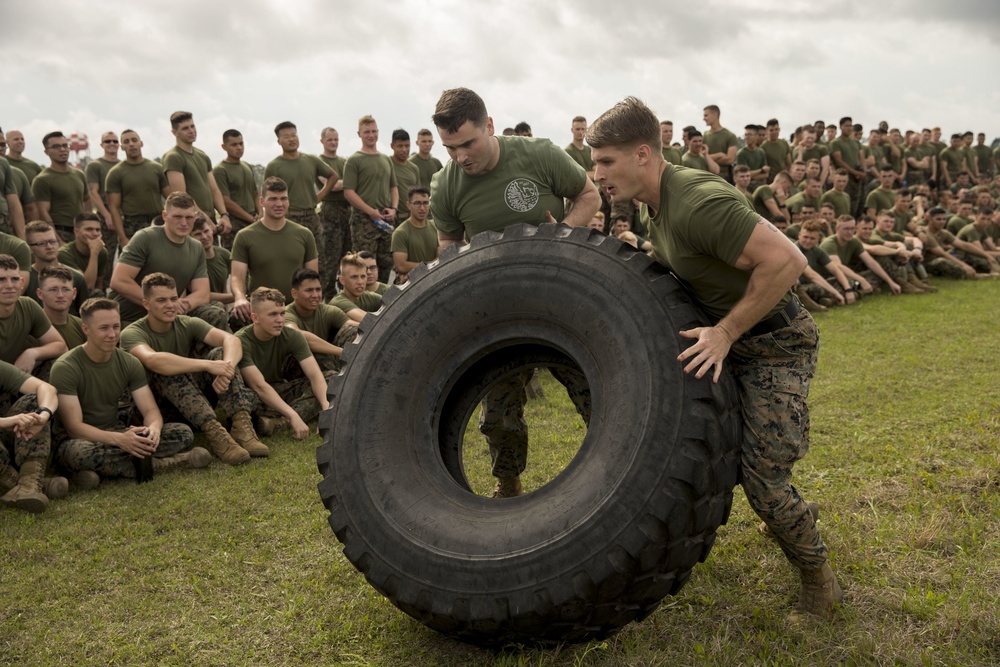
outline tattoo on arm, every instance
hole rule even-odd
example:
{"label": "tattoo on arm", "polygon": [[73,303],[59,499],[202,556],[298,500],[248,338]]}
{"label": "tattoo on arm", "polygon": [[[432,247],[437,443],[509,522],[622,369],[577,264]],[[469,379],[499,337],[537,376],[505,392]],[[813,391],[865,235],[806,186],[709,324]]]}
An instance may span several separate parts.
{"label": "tattoo on arm", "polygon": [[766,225],[770,231],[778,233],[780,231],[771,223],[763,218],[759,218],[757,222],[758,225]]}

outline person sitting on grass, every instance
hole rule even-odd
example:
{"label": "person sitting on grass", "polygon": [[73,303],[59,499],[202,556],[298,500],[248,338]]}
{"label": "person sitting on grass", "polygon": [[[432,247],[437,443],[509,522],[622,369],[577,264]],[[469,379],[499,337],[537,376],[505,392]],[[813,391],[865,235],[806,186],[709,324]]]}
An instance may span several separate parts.
{"label": "person sitting on grass", "polygon": [[297,329],[303,333],[322,370],[340,370],[340,358],[344,345],[353,340],[357,333],[356,323],[337,307],[322,302],[323,294],[320,273],[311,269],[302,268],[295,271],[292,276],[291,289],[293,302],[286,307],[285,312],[286,317],[285,326]]}
{"label": "person sitting on grass", "polygon": [[[821,237],[820,226],[816,221],[809,220],[802,224],[796,245],[806,258],[808,262],[795,288],[795,294],[807,309],[813,312],[823,312],[833,305],[846,305],[856,302],[857,296],[853,287],[837,263],[832,262],[830,256],[818,245]],[[842,290],[842,295],[823,275],[831,275]]]}
{"label": "person sitting on grass", "polygon": [[333,375],[333,371],[322,371],[303,334],[295,328],[285,326],[285,298],[279,290],[259,286],[250,297],[252,323],[235,334],[243,344],[243,356],[238,365],[244,381],[258,396],[262,404],[257,410],[259,435],[269,435],[282,428],[290,427],[294,438],[302,440],[309,434],[308,422],[316,418],[321,411],[329,407],[326,378]]}
{"label": "person sitting on grass", "polygon": [[330,300],[330,304],[339,308],[351,319],[357,322],[361,322],[367,312],[375,312],[380,308],[382,299],[380,295],[366,289],[368,269],[365,261],[357,252],[345,256],[341,259],[338,279],[343,287],[343,291]]}
{"label": "person sitting on grass", "polygon": [[885,282],[893,294],[900,294],[902,289],[865,250],[860,240],[856,238],[856,221],[851,215],[844,215],[837,219],[835,234],[824,239],[820,246],[842,270],[848,279],[860,283],[863,294],[880,293],[878,289],[879,281]]}
{"label": "person sitting on grass", "polygon": [[[887,245],[883,239],[874,233],[874,222],[869,216],[861,216],[856,223],[856,235],[865,250],[901,288],[903,294],[913,294],[929,292],[918,282],[912,282],[911,277],[916,277],[907,267],[911,254],[903,245],[902,249],[895,245]],[[889,231],[892,231],[892,215],[881,215],[882,220],[889,220]]]}
{"label": "person sitting on grass", "polygon": [[[209,465],[212,458],[207,449],[192,447],[194,435],[189,426],[178,423],[164,423],[141,362],[118,347],[121,323],[118,302],[105,298],[90,298],[81,306],[81,318],[87,342],[60,357],[52,367],[51,382],[59,394],[59,417],[56,437],[56,459],[71,475],[78,487],[85,489],[97,488],[102,477],[135,478],[150,457],[152,471],[159,472],[175,466],[201,468]],[[141,424],[130,424],[130,420],[119,413],[119,399],[128,392],[141,418]]]}
{"label": "person sitting on grass", "polygon": [[64,341],[69,349],[82,345],[86,339],[82,329],[82,323],[79,317],[70,313],[77,291],[74,285],[74,276],[68,267],[46,267],[39,274],[36,294],[42,305],[43,312]]}
{"label": "person sitting on grass", "polygon": [[[196,427],[205,434],[213,453],[224,463],[235,465],[248,461],[251,456],[266,457],[269,448],[258,440],[252,424],[251,414],[257,403],[256,395],[245,386],[236,367],[242,355],[242,344],[234,335],[213,327],[200,319],[179,314],[176,282],[168,275],[158,272],[147,275],[142,281],[143,305],[148,313],[121,332],[121,347],[140,361],[147,371],[151,389],[163,411]],[[228,433],[216,416],[216,402],[233,425]],[[205,346],[210,348],[204,358],[195,351]]]}
{"label": "person sitting on grass", "polygon": [[925,265],[928,272],[934,275],[943,276],[955,279],[975,278],[978,274],[973,267],[955,256],[954,251],[956,243],[965,243],[957,240],[945,227],[947,219],[947,210],[936,206],[928,212],[926,229],[925,252]]}

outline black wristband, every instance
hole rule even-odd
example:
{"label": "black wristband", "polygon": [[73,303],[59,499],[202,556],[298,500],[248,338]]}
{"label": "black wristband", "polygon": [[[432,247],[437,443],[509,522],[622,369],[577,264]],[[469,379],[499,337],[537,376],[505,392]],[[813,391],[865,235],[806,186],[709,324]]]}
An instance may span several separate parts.
{"label": "black wristband", "polygon": [[37,414],[48,413],[50,420],[53,416],[53,413],[51,409],[47,408],[48,407],[41,406],[35,410],[36,415]]}
{"label": "black wristband", "polygon": [[846,293],[856,292],[855,291],[855,290],[852,286],[852,288],[848,288],[843,291]]}

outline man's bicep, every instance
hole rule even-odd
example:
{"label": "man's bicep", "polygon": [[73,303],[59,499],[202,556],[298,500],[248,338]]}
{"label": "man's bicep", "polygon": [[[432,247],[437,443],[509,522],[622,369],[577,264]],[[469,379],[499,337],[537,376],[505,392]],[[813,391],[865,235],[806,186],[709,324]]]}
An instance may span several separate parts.
{"label": "man's bicep", "polygon": [[761,217],[752,231],[735,264],[735,268],[742,270],[750,270],[763,263],[776,264],[782,264],[795,262],[804,264],[805,258],[795,245],[771,223]]}

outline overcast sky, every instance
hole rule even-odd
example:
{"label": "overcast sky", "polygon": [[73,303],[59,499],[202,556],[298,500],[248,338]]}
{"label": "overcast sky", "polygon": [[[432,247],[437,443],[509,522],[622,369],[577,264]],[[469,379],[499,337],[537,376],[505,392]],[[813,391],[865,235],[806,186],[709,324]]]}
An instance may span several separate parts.
{"label": "overcast sky", "polygon": [[[39,139],[50,130],[88,133],[96,158],[101,131],[134,128],[143,136],[146,157],[158,156],[173,144],[168,118],[175,109],[192,110],[199,130],[197,145],[218,162],[222,132],[232,126],[245,134],[248,161],[264,164],[280,152],[271,128],[283,119],[297,123],[304,151],[319,153],[319,131],[328,124],[340,130],[342,156],[358,150],[357,118],[370,113],[378,119],[384,153],[392,130],[402,126],[412,134],[427,125],[441,90],[464,85],[482,94],[499,130],[525,119],[537,135],[568,144],[571,117],[581,113],[591,120],[626,95],[636,95],[679,128],[691,124],[702,127],[702,108],[709,103],[722,107],[721,122],[741,136],[744,124],[779,117],[784,133],[803,123],[849,115],[867,128],[884,119],[900,129],[940,126],[946,131],[985,131],[989,141],[1000,134],[1000,0],[843,0],[833,3],[756,0],[671,3],[660,0],[547,0],[441,0],[360,1],[172,0],[168,2],[39,0],[33,2],[0,0],[0,84],[0,126],[25,132],[28,157],[46,163]],[[433,151],[444,160],[447,156],[438,144]]]}

